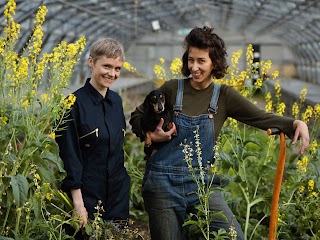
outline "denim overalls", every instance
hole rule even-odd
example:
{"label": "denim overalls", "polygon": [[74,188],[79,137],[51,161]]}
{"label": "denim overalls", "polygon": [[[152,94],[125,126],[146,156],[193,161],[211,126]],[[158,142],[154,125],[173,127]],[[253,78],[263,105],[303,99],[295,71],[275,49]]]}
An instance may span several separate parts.
{"label": "denim overalls", "polygon": [[[209,113],[198,116],[188,116],[181,114],[184,83],[182,79],[178,81],[178,91],[174,108],[175,112],[175,123],[178,134],[148,159],[146,166],[146,170],[143,182],[143,195],[145,206],[149,216],[150,230],[152,240],[180,240],[184,239],[182,226],[187,213],[191,212],[196,213],[194,206],[200,203],[196,192],[197,186],[192,178],[187,165],[183,151],[183,143],[191,144],[194,150],[192,163],[194,167],[199,167],[198,158],[195,152],[195,132],[196,128],[200,138],[202,154],[201,154],[203,166],[207,166],[207,162],[214,163],[214,115],[217,110],[217,102],[219,97],[220,85],[215,85],[209,108]],[[216,190],[210,198],[210,209],[213,211],[223,211],[229,220],[229,223],[222,219],[218,219],[212,223],[212,229],[216,231],[221,228],[225,228],[228,232],[232,221],[237,230],[239,239],[243,239],[243,235],[239,225],[223,198],[220,191]],[[215,186],[219,185],[218,175],[214,180]]]}

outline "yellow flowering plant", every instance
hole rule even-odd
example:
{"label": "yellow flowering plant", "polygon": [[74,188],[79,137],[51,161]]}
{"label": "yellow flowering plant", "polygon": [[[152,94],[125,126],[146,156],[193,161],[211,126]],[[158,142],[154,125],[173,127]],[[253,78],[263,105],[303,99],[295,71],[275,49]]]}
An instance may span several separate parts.
{"label": "yellow flowering plant", "polygon": [[[279,140],[274,136],[267,137],[265,133],[249,126],[238,123],[232,119],[228,119],[222,130],[220,141],[222,148],[219,155],[218,168],[222,176],[227,176],[224,180],[226,184],[225,189],[229,192],[225,195],[230,197],[230,205],[238,207],[232,210],[237,214],[244,231],[245,239],[256,239],[263,236],[267,238],[268,221],[274,178],[278,158]],[[318,162],[320,150],[318,143],[319,139],[319,103],[313,107],[305,104],[307,89],[302,89],[299,102],[292,105],[292,117],[303,120],[309,125],[311,142],[310,150],[302,156],[296,155],[297,149],[292,147],[288,138],[287,143],[287,160],[285,170],[285,178],[282,184],[279,209],[279,214],[282,218],[278,220],[278,238],[283,239],[293,238],[298,232],[303,239],[313,238],[319,234],[320,225],[316,223],[316,217],[320,214],[318,198],[320,166]],[[246,55],[247,69],[241,72],[233,64],[237,64],[240,57],[239,51],[233,54],[232,65],[226,78],[218,81],[234,86],[246,97],[255,103],[256,90],[263,88],[264,81],[273,80],[278,76],[278,72],[270,72],[271,66],[271,61],[262,61],[253,65],[253,58],[251,46],[249,44]],[[265,92],[265,110],[279,115],[290,114],[281,98],[281,88],[280,83],[277,79],[274,86],[274,97],[269,91]],[[245,85],[247,79],[250,83],[256,66],[260,67],[259,77],[252,85]],[[304,221],[301,221],[300,214],[304,215]]]}
{"label": "yellow flowering plant", "polygon": [[[57,190],[60,180],[65,176],[57,145],[54,138],[59,124],[69,112],[76,98],[72,94],[67,97],[61,91],[66,88],[75,65],[84,49],[86,42],[85,38],[81,37],[74,43],[62,42],[55,47],[51,53],[42,53],[43,34],[42,27],[48,9],[44,6],[40,6],[36,14],[33,24],[32,34],[23,51],[18,53],[15,48],[19,38],[20,26],[14,19],[16,4],[14,0],[8,0],[4,8],[5,26],[0,38],[0,157],[0,235],[9,239],[49,239],[56,233],[51,229],[62,230],[62,225],[69,220],[61,221],[60,225],[48,230],[47,221],[54,212],[63,205],[55,206],[54,201],[62,198]],[[66,197],[64,202],[69,202]]]}

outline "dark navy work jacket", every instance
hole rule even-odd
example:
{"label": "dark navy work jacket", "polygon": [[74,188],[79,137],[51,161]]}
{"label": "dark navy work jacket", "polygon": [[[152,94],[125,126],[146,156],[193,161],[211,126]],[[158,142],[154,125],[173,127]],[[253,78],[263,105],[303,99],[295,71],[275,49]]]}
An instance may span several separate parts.
{"label": "dark navy work jacket", "polygon": [[104,209],[103,219],[125,219],[129,217],[129,201],[130,179],[124,166],[124,156],[123,145],[126,126],[121,97],[115,92],[108,89],[105,99],[89,82],[89,78],[83,87],[74,92],[76,100],[65,124],[66,129],[58,133],[61,135],[56,138],[67,175],[62,184],[62,189],[69,193],[71,189],[76,189],[81,188],[85,206],[91,219],[100,199]]}

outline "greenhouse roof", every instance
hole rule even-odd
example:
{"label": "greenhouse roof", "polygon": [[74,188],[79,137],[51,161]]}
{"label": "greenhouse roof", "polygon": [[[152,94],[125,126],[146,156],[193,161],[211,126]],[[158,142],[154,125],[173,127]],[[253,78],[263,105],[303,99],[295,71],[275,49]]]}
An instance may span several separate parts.
{"label": "greenhouse roof", "polygon": [[[312,62],[318,62],[320,57],[320,2],[316,0],[288,0],[282,1],[274,0],[178,0],[80,0],[15,0],[17,5],[15,19],[21,25],[20,48],[24,46],[31,34],[32,24],[38,7],[44,5],[49,9],[44,26],[44,46],[51,48],[62,40],[74,41],[84,34],[89,44],[99,36],[106,35],[116,37],[127,47],[144,36],[158,31],[179,34],[184,34],[189,29],[195,26],[209,25],[217,29],[223,29],[257,37],[266,36],[278,39],[289,47],[302,58],[299,60],[305,64]],[[1,28],[4,28],[4,15],[1,13]],[[1,11],[3,12],[5,6],[1,3]]]}

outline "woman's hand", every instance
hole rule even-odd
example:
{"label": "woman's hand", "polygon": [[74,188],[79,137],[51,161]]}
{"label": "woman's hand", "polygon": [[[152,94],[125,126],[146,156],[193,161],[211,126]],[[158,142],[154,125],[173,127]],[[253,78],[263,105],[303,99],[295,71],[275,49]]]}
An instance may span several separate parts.
{"label": "woman's hand", "polygon": [[297,141],[299,138],[301,141],[301,148],[300,148],[298,153],[299,155],[304,153],[304,151],[308,148],[310,139],[309,138],[309,133],[307,125],[303,121],[299,120],[295,120],[293,123],[293,128],[295,132],[292,143],[294,145]]}
{"label": "woman's hand", "polygon": [[158,125],[157,126],[154,132],[150,132],[150,135],[152,142],[163,142],[171,140],[173,134],[174,135],[176,132],[176,128],[174,123],[171,124],[173,125],[171,129],[165,132],[162,128],[162,127],[164,123],[164,119],[162,118],[161,118]]}
{"label": "woman's hand", "polygon": [[71,192],[72,197],[73,201],[74,209],[72,216],[75,218],[80,218],[79,226],[80,228],[85,227],[88,221],[88,213],[84,205],[81,189],[72,189]]}
{"label": "woman's hand", "polygon": [[73,217],[76,218],[80,218],[79,226],[80,228],[85,227],[88,221],[88,214],[86,209],[83,204],[82,205],[78,205],[76,207],[76,205],[74,206]]}

